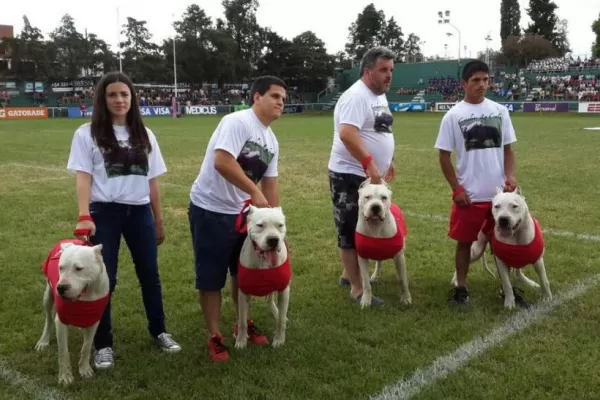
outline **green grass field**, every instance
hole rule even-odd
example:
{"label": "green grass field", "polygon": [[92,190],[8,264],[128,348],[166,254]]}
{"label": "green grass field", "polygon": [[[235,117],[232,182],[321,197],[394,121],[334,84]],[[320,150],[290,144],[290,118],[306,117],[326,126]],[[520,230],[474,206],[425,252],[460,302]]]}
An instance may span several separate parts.
{"label": "green grass field", "polygon": [[[162,194],[167,237],[159,252],[167,327],[184,349],[178,354],[163,354],[149,339],[138,283],[125,244],[122,248],[117,287],[113,300],[115,367],[84,381],[75,372],[82,336],[75,330],[70,331],[70,348],[76,382],[69,388],[58,387],[55,334],[46,352],[33,351],[45,321],[41,307],[44,279],[39,267],[56,240],[71,235],[77,215],[73,178],[65,169],[73,133],[81,120],[11,121],[0,122],[0,316],[0,399],[31,399],[37,387],[53,388],[72,399],[365,399],[460,346],[478,336],[486,334],[520,310],[505,311],[498,295],[499,285],[477,264],[470,273],[471,304],[466,309],[453,309],[446,304],[453,270],[454,244],[446,235],[451,198],[433,147],[442,114],[397,114],[394,123],[398,175],[392,186],[394,199],[406,212],[409,232],[406,257],[413,306],[406,308],[399,305],[399,286],[391,261],[385,262],[382,280],[372,290],[387,302],[383,308],[363,310],[347,299],[347,289],[337,285],[340,272],[327,177],[327,164],[332,138],[333,116],[285,116],[273,125],[280,142],[280,198],[287,217],[293,276],[286,345],[280,349],[248,347],[244,352],[233,349],[234,312],[227,288],[221,325],[232,360],[215,366],[208,359],[205,328],[194,287],[193,256],[187,218],[189,189],[198,172],[209,137],[218,122],[218,117],[148,118],[145,123],[156,133],[169,170],[164,177]],[[516,136],[517,176],[531,208],[543,228],[553,230],[546,235],[546,267],[554,295],[598,272],[600,226],[598,132],[582,130],[587,126],[600,126],[598,116],[513,114]],[[422,399],[548,399],[599,398],[600,378],[596,366],[600,353],[596,340],[600,327],[599,290],[592,290],[554,310],[549,316],[472,360],[461,369],[427,387],[416,397]],[[275,324],[263,299],[253,299],[252,318],[271,338]],[[539,292],[524,287],[526,299],[538,303]],[[537,276],[530,267],[524,272],[537,282]]]}

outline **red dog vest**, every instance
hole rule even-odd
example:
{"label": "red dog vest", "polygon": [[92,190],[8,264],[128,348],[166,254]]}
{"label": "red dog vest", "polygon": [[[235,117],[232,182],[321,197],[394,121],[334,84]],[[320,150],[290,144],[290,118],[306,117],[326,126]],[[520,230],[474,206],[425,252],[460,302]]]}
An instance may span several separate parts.
{"label": "red dog vest", "polygon": [[492,249],[494,254],[509,267],[516,268],[521,268],[533,264],[542,256],[544,248],[544,241],[541,229],[537,220],[533,219],[535,230],[535,236],[531,243],[524,245],[516,245],[503,243],[497,240],[494,232],[492,239]]}
{"label": "red dog vest", "polygon": [[81,301],[75,300],[71,301],[63,299],[58,293],[56,289],[57,283],[59,279],[59,263],[62,243],[73,243],[77,245],[85,245],[85,242],[75,239],[67,239],[58,242],[49,254],[42,266],[42,270],[47,278],[51,288],[57,314],[60,320],[65,324],[85,328],[89,327],[101,319],[109,299],[109,295],[94,301]]}
{"label": "red dog vest", "polygon": [[371,260],[381,261],[393,258],[397,253],[403,249],[404,243],[404,239],[407,233],[407,227],[401,209],[395,204],[391,204],[390,211],[394,218],[396,223],[397,229],[396,235],[390,238],[371,238],[355,231],[355,245],[357,253],[360,257]]}
{"label": "red dog vest", "polygon": [[284,263],[275,268],[261,269],[257,269],[247,268],[238,261],[238,284],[239,290],[248,295],[260,297],[265,296],[271,293],[282,291],[287,287],[291,279],[291,270],[289,253]]}

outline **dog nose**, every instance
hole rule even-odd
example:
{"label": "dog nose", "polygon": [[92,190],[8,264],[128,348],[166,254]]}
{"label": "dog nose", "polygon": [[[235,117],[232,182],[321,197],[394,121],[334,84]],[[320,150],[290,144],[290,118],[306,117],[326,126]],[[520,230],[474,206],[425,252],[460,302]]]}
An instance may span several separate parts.
{"label": "dog nose", "polygon": [[61,284],[57,285],[57,291],[59,295],[63,295],[70,287],[70,285],[66,284]]}
{"label": "dog nose", "polygon": [[375,214],[379,214],[380,213],[382,209],[380,205],[378,204],[376,204],[371,207],[371,211]]}
{"label": "dog nose", "polygon": [[279,242],[279,238],[277,237],[268,237],[266,241],[268,246],[272,248],[276,247],[277,246]]}
{"label": "dog nose", "polygon": [[498,219],[498,223],[501,227],[505,227],[509,225],[509,221],[508,217],[501,217]]}

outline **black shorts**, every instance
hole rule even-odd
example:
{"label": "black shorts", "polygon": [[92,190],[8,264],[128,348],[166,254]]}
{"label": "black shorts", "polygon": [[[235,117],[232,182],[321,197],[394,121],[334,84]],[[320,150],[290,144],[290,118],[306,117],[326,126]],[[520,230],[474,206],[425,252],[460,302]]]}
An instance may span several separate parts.
{"label": "black shorts", "polygon": [[355,248],[355,231],[358,218],[358,191],[359,187],[363,182],[367,178],[352,174],[340,173],[329,171],[329,181],[333,208],[334,218],[337,234],[338,248],[351,249]]}
{"label": "black shorts", "polygon": [[195,288],[202,291],[218,291],[224,288],[228,271],[232,277],[237,275],[239,257],[243,243],[247,234],[238,233],[235,226],[238,215],[216,213],[199,207],[190,202],[188,212],[195,263]]}

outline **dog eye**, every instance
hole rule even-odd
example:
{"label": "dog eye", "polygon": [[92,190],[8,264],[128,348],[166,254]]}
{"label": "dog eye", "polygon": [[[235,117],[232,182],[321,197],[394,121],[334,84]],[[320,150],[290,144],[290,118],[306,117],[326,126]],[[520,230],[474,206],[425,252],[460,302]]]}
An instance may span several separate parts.
{"label": "dog eye", "polygon": [[501,207],[499,206],[501,205],[498,204],[494,205],[495,210],[496,209],[499,209]]}
{"label": "dog eye", "polygon": [[387,196],[381,196],[381,200],[385,201],[386,200],[388,199]]}
{"label": "dog eye", "polygon": [[283,228],[284,226],[285,225],[281,223],[277,226],[279,226],[279,228]]}
{"label": "dog eye", "polygon": [[367,200],[371,199],[371,195],[366,195],[365,198]]}
{"label": "dog eye", "polygon": [[261,222],[260,224],[256,224],[257,227],[262,228],[263,228],[263,224]]}
{"label": "dog eye", "polygon": [[84,269],[81,267],[75,267],[75,270],[77,271],[81,271]]}
{"label": "dog eye", "polygon": [[514,204],[512,206],[513,210],[514,209],[518,208],[518,205]]}

